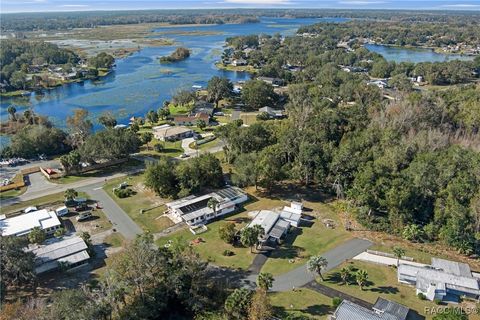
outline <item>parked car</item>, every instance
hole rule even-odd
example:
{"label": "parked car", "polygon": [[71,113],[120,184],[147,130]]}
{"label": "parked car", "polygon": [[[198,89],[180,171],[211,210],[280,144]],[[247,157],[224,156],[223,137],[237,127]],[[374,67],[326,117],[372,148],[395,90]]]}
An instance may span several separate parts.
{"label": "parked car", "polygon": [[69,212],[68,208],[66,206],[62,206],[62,207],[57,208],[55,211],[58,217],[60,217],[68,214]]}
{"label": "parked car", "polygon": [[92,217],[92,213],[89,211],[85,212],[83,212],[79,214],[76,218],[76,220],[80,222],[83,221],[90,219]]}

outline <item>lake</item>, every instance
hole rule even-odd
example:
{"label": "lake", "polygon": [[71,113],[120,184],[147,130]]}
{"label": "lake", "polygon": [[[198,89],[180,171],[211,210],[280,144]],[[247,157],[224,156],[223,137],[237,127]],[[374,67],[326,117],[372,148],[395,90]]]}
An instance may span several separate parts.
{"label": "lake", "polygon": [[[120,123],[127,123],[130,116],[142,116],[150,109],[156,110],[178,90],[182,88],[190,88],[194,85],[204,86],[212,76],[224,76],[234,81],[250,79],[249,73],[217,70],[214,63],[220,59],[225,39],[232,36],[254,34],[271,34],[293,35],[300,26],[322,22],[343,22],[349,20],[340,18],[305,19],[271,18],[264,17],[259,23],[245,24],[178,26],[169,26],[155,29],[162,34],[155,36],[171,38],[176,41],[175,46],[151,47],[142,49],[128,57],[116,61],[116,68],[107,76],[97,81],[88,81],[70,84],[25,97],[15,98],[2,98],[0,106],[0,116],[3,120],[8,116],[6,110],[9,105],[14,105],[19,113],[31,107],[36,113],[49,116],[55,125],[64,127],[66,117],[71,115],[74,108],[87,108],[94,119],[103,111],[112,111]],[[453,56],[440,54],[429,51],[368,45],[368,49],[384,55],[386,59],[398,61],[436,61],[455,58]],[[183,61],[169,64],[159,64],[158,57],[171,54],[179,46],[184,46],[192,50],[191,57]],[[4,144],[7,140],[5,136],[0,136],[0,143]]]}
{"label": "lake", "polygon": [[436,53],[433,49],[415,48],[410,48],[390,46],[373,44],[366,44],[364,47],[371,51],[382,55],[385,59],[389,61],[402,62],[411,62],[415,63],[424,62],[442,62],[454,60],[463,60],[465,61],[472,60],[475,58],[473,56],[469,56],[457,54]]}

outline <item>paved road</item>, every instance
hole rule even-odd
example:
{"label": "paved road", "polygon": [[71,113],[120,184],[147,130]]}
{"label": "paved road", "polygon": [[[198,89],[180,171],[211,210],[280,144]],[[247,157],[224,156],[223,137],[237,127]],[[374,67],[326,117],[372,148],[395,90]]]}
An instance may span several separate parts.
{"label": "paved road", "polygon": [[103,209],[103,211],[107,217],[112,223],[114,228],[124,236],[128,240],[132,240],[139,234],[143,232],[141,228],[129,217],[117,203],[113,201],[110,197],[102,188],[103,182],[99,183],[80,188],[79,187],[79,191],[85,192],[89,195],[95,200],[99,202]]}
{"label": "paved road", "polygon": [[[328,271],[335,268],[345,261],[354,257],[369,248],[372,244],[370,241],[362,239],[354,238],[321,255],[326,258],[328,262],[328,265],[324,272]],[[306,264],[299,267],[293,270],[275,277],[273,284],[272,291],[285,291],[292,290],[293,287],[298,288],[302,287],[315,280],[315,276],[307,270]],[[257,274],[251,274],[243,281],[247,286],[251,287],[251,284],[256,282]]]}

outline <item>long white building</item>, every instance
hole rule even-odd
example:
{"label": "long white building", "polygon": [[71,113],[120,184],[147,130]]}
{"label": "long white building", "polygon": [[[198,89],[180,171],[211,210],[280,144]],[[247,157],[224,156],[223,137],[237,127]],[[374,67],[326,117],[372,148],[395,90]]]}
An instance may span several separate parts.
{"label": "long white building", "polygon": [[54,211],[50,211],[46,209],[39,210],[30,212],[9,218],[0,218],[0,231],[3,236],[8,236],[12,235],[21,236],[30,233],[33,228],[38,227],[43,230],[49,235],[53,234],[57,229],[61,227],[61,223]]}
{"label": "long white building", "polygon": [[[211,193],[200,196],[196,196],[192,195],[166,204],[169,213],[174,221],[175,222],[183,221],[191,226],[205,224],[211,220],[218,217],[234,211],[237,205],[246,202],[248,199],[248,195],[240,189],[236,187],[228,187]],[[207,205],[212,198],[216,200],[217,202],[216,208],[212,208]]]}

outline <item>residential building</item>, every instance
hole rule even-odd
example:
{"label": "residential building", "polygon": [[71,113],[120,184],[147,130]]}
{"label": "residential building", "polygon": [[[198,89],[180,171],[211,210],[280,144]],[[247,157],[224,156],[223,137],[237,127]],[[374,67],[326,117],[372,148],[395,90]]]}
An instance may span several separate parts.
{"label": "residential building", "polygon": [[198,120],[203,120],[208,125],[210,120],[210,116],[205,113],[201,112],[193,115],[189,115],[185,116],[181,115],[172,117],[174,122],[177,126],[182,125],[186,125],[188,126],[195,125]]}
{"label": "residential building", "polygon": [[283,110],[274,109],[270,107],[267,106],[259,109],[259,112],[265,112],[272,118],[283,118],[285,115]]}
{"label": "residential building", "polygon": [[331,317],[332,320],[406,320],[410,309],[396,302],[395,302],[381,298],[378,298],[372,309],[370,309],[355,303],[348,300],[343,300],[337,308]]}
{"label": "residential building", "polygon": [[194,111],[194,113],[204,113],[210,116],[212,116],[214,111],[214,104],[206,101],[201,100],[195,102]]}
{"label": "residential building", "polygon": [[[211,220],[229,213],[235,211],[237,205],[246,202],[248,199],[248,195],[240,189],[236,187],[228,187],[200,196],[192,195],[166,204],[167,208],[172,220],[176,223],[182,221],[186,222],[190,226],[205,224]],[[216,199],[217,203],[215,208],[208,207],[208,203],[211,198]]]}
{"label": "residential building", "polygon": [[[282,238],[285,236],[292,225],[298,227],[301,216],[301,213],[285,211],[285,209],[277,212],[270,210],[262,210],[255,212],[251,212],[255,214],[254,218],[248,225],[248,227],[252,227],[258,225],[262,227],[264,231],[264,235],[262,238],[262,242],[265,242],[271,240],[278,242]],[[287,208],[292,209],[292,207],[284,207]]]}
{"label": "residential building", "polygon": [[231,64],[233,65],[231,66],[243,66],[247,65],[247,61],[245,59],[241,58],[239,59],[234,59]]}
{"label": "residential building", "polygon": [[152,128],[153,132],[155,138],[162,141],[174,141],[181,140],[187,138],[193,137],[194,131],[191,129],[181,126],[172,126],[165,124],[166,125],[157,126]]}
{"label": "residential building", "polygon": [[257,79],[265,82],[266,83],[270,84],[274,86],[280,86],[284,85],[284,80],[280,79],[281,78],[266,77],[260,76],[262,77],[258,77]]}
{"label": "residential building", "polygon": [[30,233],[33,228],[38,227],[43,230],[48,234],[46,235],[52,235],[57,229],[61,227],[61,223],[54,211],[50,211],[46,209],[41,210],[33,211],[23,214],[9,218],[3,218],[0,222],[0,229],[2,236],[7,236],[12,235],[21,236]]}
{"label": "residential building", "polygon": [[27,250],[35,254],[35,272],[38,274],[57,269],[62,264],[66,264],[70,268],[76,267],[87,263],[90,257],[87,251],[88,247],[84,240],[76,235],[72,237],[58,238],[54,238],[46,241],[45,244],[39,245],[30,245]]}
{"label": "residential building", "polygon": [[471,298],[478,299],[480,295],[479,279],[473,276],[469,266],[467,264],[436,258],[432,258],[432,262],[430,266],[420,266],[400,263],[397,270],[398,281],[415,286],[417,294],[421,293],[429,300],[439,300],[458,301],[460,296],[466,296]]}

